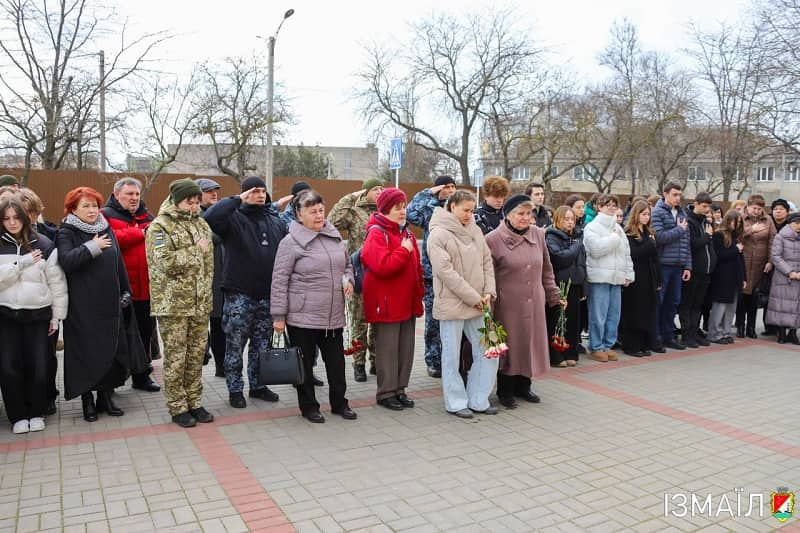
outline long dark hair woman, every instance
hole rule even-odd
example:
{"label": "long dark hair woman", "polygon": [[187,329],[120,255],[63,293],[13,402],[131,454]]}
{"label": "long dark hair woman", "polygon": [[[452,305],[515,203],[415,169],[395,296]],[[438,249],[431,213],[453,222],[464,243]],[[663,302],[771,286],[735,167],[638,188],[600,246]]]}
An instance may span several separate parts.
{"label": "long dark hair woman", "polygon": [[44,421],[51,384],[48,379],[50,338],[58,331],[58,323],[67,316],[67,287],[63,272],[58,263],[58,255],[51,240],[34,232],[24,207],[14,196],[0,202],[0,215],[2,219],[2,235],[0,239],[0,336],[3,346],[0,362],[0,385],[6,412],[16,434],[44,430]]}
{"label": "long dark hair woman", "polygon": [[708,341],[719,344],[734,344],[733,334],[731,327],[736,311],[737,303],[742,292],[747,285],[744,253],[744,245],[741,240],[744,231],[743,218],[738,211],[732,209],[726,213],[722,223],[712,236],[712,241],[717,257],[717,263],[712,277],[709,291],[712,303],[709,326]]}
{"label": "long dark hair woman", "polygon": [[628,239],[635,276],[635,280],[622,290],[622,308],[620,324],[620,339],[624,353],[636,357],[650,356],[652,350],[657,349],[655,332],[657,323],[656,312],[658,291],[661,284],[661,272],[654,234],[650,226],[651,209],[646,200],[638,200],[631,207],[625,228],[625,232]]}
{"label": "long dark hair woman", "polygon": [[[56,236],[59,263],[66,274],[69,296],[68,316],[64,323],[64,374],[65,396],[67,400],[81,395],[84,419],[90,422],[97,421],[97,412],[103,411],[112,416],[121,416],[125,413],[116,406],[111,397],[114,388],[123,384],[131,368],[131,353],[128,347],[123,308],[131,305],[131,295],[127,275],[115,237],[106,220],[100,212],[103,199],[97,191],[88,187],[79,187],[66,194],[64,208],[65,218]],[[96,403],[92,392],[97,391]]]}

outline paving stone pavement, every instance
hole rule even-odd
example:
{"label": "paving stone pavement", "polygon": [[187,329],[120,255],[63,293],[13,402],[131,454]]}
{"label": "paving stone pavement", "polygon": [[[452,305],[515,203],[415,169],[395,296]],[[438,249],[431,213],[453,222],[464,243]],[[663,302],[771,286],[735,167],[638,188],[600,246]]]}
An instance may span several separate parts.
{"label": "paving stone pavement", "polygon": [[[0,531],[140,532],[147,531],[304,531],[455,531],[800,531],[797,515],[782,524],[771,515],[769,494],[784,486],[800,495],[800,436],[798,372],[800,349],[763,339],[639,359],[621,356],[619,362],[603,364],[583,360],[575,369],[554,369],[534,385],[543,402],[465,421],[444,413],[439,381],[426,376],[420,331],[410,394],[417,400],[416,408],[397,413],[374,406],[375,378],[355,384],[348,364],[348,396],[360,419],[350,422],[328,413],[326,424],[311,425],[299,417],[292,388],[275,387],[281,398],[276,405],[253,399],[243,411],[229,407],[224,379],[213,377],[213,366],[204,368],[204,404],[218,418],[215,423],[183,431],[169,421],[162,394],[120,388],[116,399],[127,415],[117,418],[103,416],[92,425],[81,420],[80,400],[60,401],[58,414],[48,418],[45,432],[15,437],[7,426],[0,433]],[[694,494],[701,504],[710,495],[713,508],[681,516],[675,498]],[[765,494],[763,513],[745,516],[751,492]],[[732,512],[717,512],[724,496],[732,503]],[[321,403],[327,399],[327,387],[317,389]],[[160,381],[160,362],[156,362],[156,379]]]}

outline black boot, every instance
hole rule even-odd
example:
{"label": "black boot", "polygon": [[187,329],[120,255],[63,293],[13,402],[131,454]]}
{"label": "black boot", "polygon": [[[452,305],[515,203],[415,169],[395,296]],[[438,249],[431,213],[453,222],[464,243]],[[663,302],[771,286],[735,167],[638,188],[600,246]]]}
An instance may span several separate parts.
{"label": "black boot", "polygon": [[746,337],[753,339],[757,339],[759,337],[758,336],[755,331],[755,327],[753,326],[748,326],[746,329]]}
{"label": "black boot", "polygon": [[82,393],[81,395],[83,414],[84,420],[88,422],[93,422],[98,420],[94,398],[92,392]]}
{"label": "black boot", "polygon": [[800,340],[797,335],[797,330],[795,329],[789,329],[786,338],[787,341],[795,345],[800,345]]}
{"label": "black boot", "polygon": [[786,329],[787,328],[780,327],[778,328],[777,329],[777,342],[780,344],[785,344],[787,340]]}
{"label": "black boot", "polygon": [[111,391],[107,390],[97,390],[97,400],[96,407],[98,412],[105,412],[111,416],[124,416],[124,411],[114,404],[111,394]]}
{"label": "black boot", "polygon": [[353,367],[354,369],[354,380],[357,382],[367,382],[367,377],[366,372],[364,364],[354,363]]}
{"label": "black boot", "polygon": [[737,328],[737,332],[736,334],[737,338],[744,338],[745,336],[745,330],[744,325],[738,325],[737,323],[736,330]]}

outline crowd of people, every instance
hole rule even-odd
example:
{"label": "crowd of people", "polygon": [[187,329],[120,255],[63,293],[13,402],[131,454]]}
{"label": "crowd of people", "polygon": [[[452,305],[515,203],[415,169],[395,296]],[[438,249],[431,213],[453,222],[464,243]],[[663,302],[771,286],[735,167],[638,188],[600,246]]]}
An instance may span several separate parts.
{"label": "crowd of people", "polygon": [[[142,183],[131,177],[118,180],[107,200],[88,186],[67,193],[59,226],[45,221],[41,199],[10,175],[0,177],[0,210],[3,226],[0,241],[0,390],[14,434],[43,430],[46,416],[56,412],[57,339],[63,325],[63,389],[66,400],[80,396],[84,420],[94,422],[100,414],[124,416],[113,394],[130,376],[133,388],[152,393],[162,389],[151,377],[153,360],[163,357],[164,396],[172,420],[183,428],[215,420],[202,404],[202,366],[213,360],[217,377],[225,378],[231,407],[244,408],[248,398],[275,403],[280,397],[259,381],[259,361],[270,349],[276,333],[301,350],[305,380],[295,386],[301,415],[311,423],[325,422],[314,388],[325,384],[313,371],[320,358],[325,368],[331,412],[349,421],[358,418],[348,403],[345,354],[353,355],[353,379],[361,383],[376,375],[376,399],[379,406],[398,412],[415,406],[407,394],[414,358],[416,319],[425,316],[425,363],[430,377],[441,378],[445,410],[461,418],[499,413],[489,399],[495,388],[499,404],[513,410],[519,400],[540,403],[532,382],[550,368],[575,367],[583,354],[601,363],[618,360],[619,349],[633,358],[756,337],[756,312],[763,306],[764,333],[800,346],[800,217],[783,198],[773,201],[767,214],[764,197],[754,194],[724,212],[703,192],[684,206],[682,186],[669,181],[659,196],[634,197],[624,208],[613,194],[571,195],[556,209],[547,206],[544,185],[530,182],[522,194],[511,194],[509,180],[494,175],[484,180],[480,205],[472,191],[458,190],[452,177],[441,176],[409,201],[404,192],[371,178],[327,209],[325,200],[305,182],[295,182],[290,195],[273,202],[261,177],[243,179],[240,194],[220,199],[220,184],[208,178],[175,180],[156,213],[142,202]],[[507,351],[500,357],[487,357],[482,337],[487,308],[507,332]],[[409,225],[420,227],[423,237],[421,248]],[[248,343],[246,381],[243,375],[245,347]]]}

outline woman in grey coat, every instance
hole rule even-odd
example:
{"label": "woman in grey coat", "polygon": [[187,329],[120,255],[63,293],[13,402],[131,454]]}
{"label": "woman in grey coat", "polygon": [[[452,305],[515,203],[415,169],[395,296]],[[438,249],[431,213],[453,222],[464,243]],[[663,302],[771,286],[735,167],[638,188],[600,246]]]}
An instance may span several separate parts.
{"label": "woman in grey coat", "polygon": [[306,381],[297,387],[298,403],[303,417],[314,423],[321,423],[325,421],[315,397],[314,385],[311,379],[314,355],[319,347],[325,365],[329,383],[331,411],[350,421],[358,417],[350,408],[345,396],[346,388],[343,343],[343,328],[345,324],[345,298],[351,298],[353,291],[353,277],[351,261],[339,232],[325,217],[325,207],[321,197],[315,190],[305,190],[295,198],[292,204],[297,220],[290,223],[288,234],[279,244],[272,277],[270,306],[275,331],[281,333],[288,330],[290,343],[302,350]]}
{"label": "woman in grey coat", "polygon": [[767,313],[766,322],[778,327],[778,342],[782,344],[788,341],[796,345],[800,345],[796,330],[800,325],[800,213],[792,213],[787,218],[787,223],[774,238],[772,249],[771,261],[775,269],[772,280]]}

